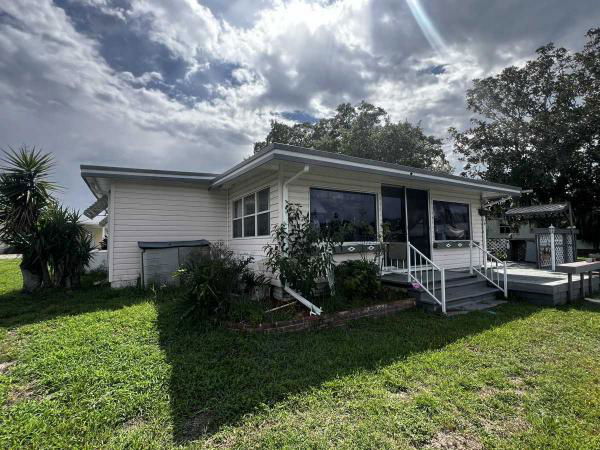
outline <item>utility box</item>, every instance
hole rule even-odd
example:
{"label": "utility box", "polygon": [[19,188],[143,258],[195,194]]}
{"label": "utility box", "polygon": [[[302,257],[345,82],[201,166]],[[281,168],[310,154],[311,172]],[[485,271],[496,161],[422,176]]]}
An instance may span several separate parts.
{"label": "utility box", "polygon": [[151,285],[162,285],[164,284],[175,285],[179,283],[178,279],[173,277],[174,272],[183,264],[197,256],[208,253],[209,249],[209,241],[205,240],[193,240],[191,241],[171,241],[149,242],[138,242],[138,247],[142,249],[141,260],[142,271],[141,278],[143,287],[147,287]]}

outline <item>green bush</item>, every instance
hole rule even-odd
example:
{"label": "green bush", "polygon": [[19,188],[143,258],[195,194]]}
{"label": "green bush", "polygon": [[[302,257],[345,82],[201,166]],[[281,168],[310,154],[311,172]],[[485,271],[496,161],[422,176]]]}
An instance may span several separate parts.
{"label": "green bush", "polygon": [[264,246],[266,257],[266,267],[278,275],[283,286],[288,286],[310,299],[316,296],[319,279],[328,278],[333,268],[333,251],[335,246],[340,244],[334,235],[324,234],[311,224],[309,215],[302,212],[301,204],[287,203],[285,208],[289,221],[274,228],[272,235],[274,243]]}
{"label": "green bush", "polygon": [[376,298],[380,292],[381,286],[379,279],[379,268],[375,262],[363,259],[357,260],[349,260],[341,263],[335,267],[335,279],[336,295],[346,300],[350,303],[367,299]]}
{"label": "green bush", "polygon": [[218,243],[211,245],[207,253],[196,256],[180,268],[176,274],[180,279],[182,285],[191,304],[183,316],[194,314],[202,318],[208,318],[217,320],[227,318],[233,303],[239,300],[241,296],[252,297],[256,289],[267,282],[264,276],[255,274],[249,267],[253,260],[251,257],[241,258],[236,255],[222,243]]}

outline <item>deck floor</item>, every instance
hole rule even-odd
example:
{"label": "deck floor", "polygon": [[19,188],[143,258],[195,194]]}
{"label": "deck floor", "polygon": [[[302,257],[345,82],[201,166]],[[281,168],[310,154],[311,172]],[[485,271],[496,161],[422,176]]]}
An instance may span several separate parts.
{"label": "deck floor", "polygon": [[[567,303],[568,295],[568,278],[567,274],[538,269],[533,265],[508,262],[507,273],[509,294],[537,304],[550,305],[558,305]],[[584,274],[584,297],[600,292],[600,277],[596,271],[592,279],[592,293],[589,292],[588,274]],[[383,279],[393,283],[404,284],[408,283],[407,275],[403,273],[384,274]],[[446,281],[463,276],[468,269],[446,269]],[[580,277],[573,275],[572,286],[575,300],[582,298],[580,286]]]}

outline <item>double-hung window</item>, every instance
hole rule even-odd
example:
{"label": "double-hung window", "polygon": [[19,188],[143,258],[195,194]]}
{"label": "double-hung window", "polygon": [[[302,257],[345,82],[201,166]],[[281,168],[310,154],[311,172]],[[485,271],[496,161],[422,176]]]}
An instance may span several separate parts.
{"label": "double-hung window", "polygon": [[233,218],[233,238],[264,236],[268,236],[270,231],[270,190],[268,188],[245,196],[233,202],[232,214]]}
{"label": "double-hung window", "polygon": [[433,201],[435,240],[467,240],[471,239],[470,226],[469,204],[440,201]]}

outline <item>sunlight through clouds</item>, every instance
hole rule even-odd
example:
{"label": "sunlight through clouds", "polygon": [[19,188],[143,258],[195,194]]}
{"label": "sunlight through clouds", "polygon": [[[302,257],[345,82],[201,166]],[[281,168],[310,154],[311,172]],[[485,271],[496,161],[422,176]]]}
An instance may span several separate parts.
{"label": "sunlight through clouds", "polygon": [[[219,172],[251,153],[253,141],[264,139],[271,119],[288,121],[327,116],[339,103],[365,100],[387,109],[394,120],[419,121],[426,131],[444,138],[447,127],[467,124],[464,95],[473,77],[482,77],[530,57],[536,48],[552,40],[564,46],[579,46],[587,29],[600,21],[600,12],[587,0],[569,6],[560,0],[537,0],[520,4],[518,17],[509,3],[468,0],[441,2],[426,0],[251,0],[169,0],[21,0],[0,5],[0,101],[3,106],[0,124],[1,146],[37,145],[56,154],[58,162],[56,177],[66,188],[62,199],[72,206],[83,207],[91,199],[77,172],[80,163]],[[539,8],[549,12],[541,18]]]}

